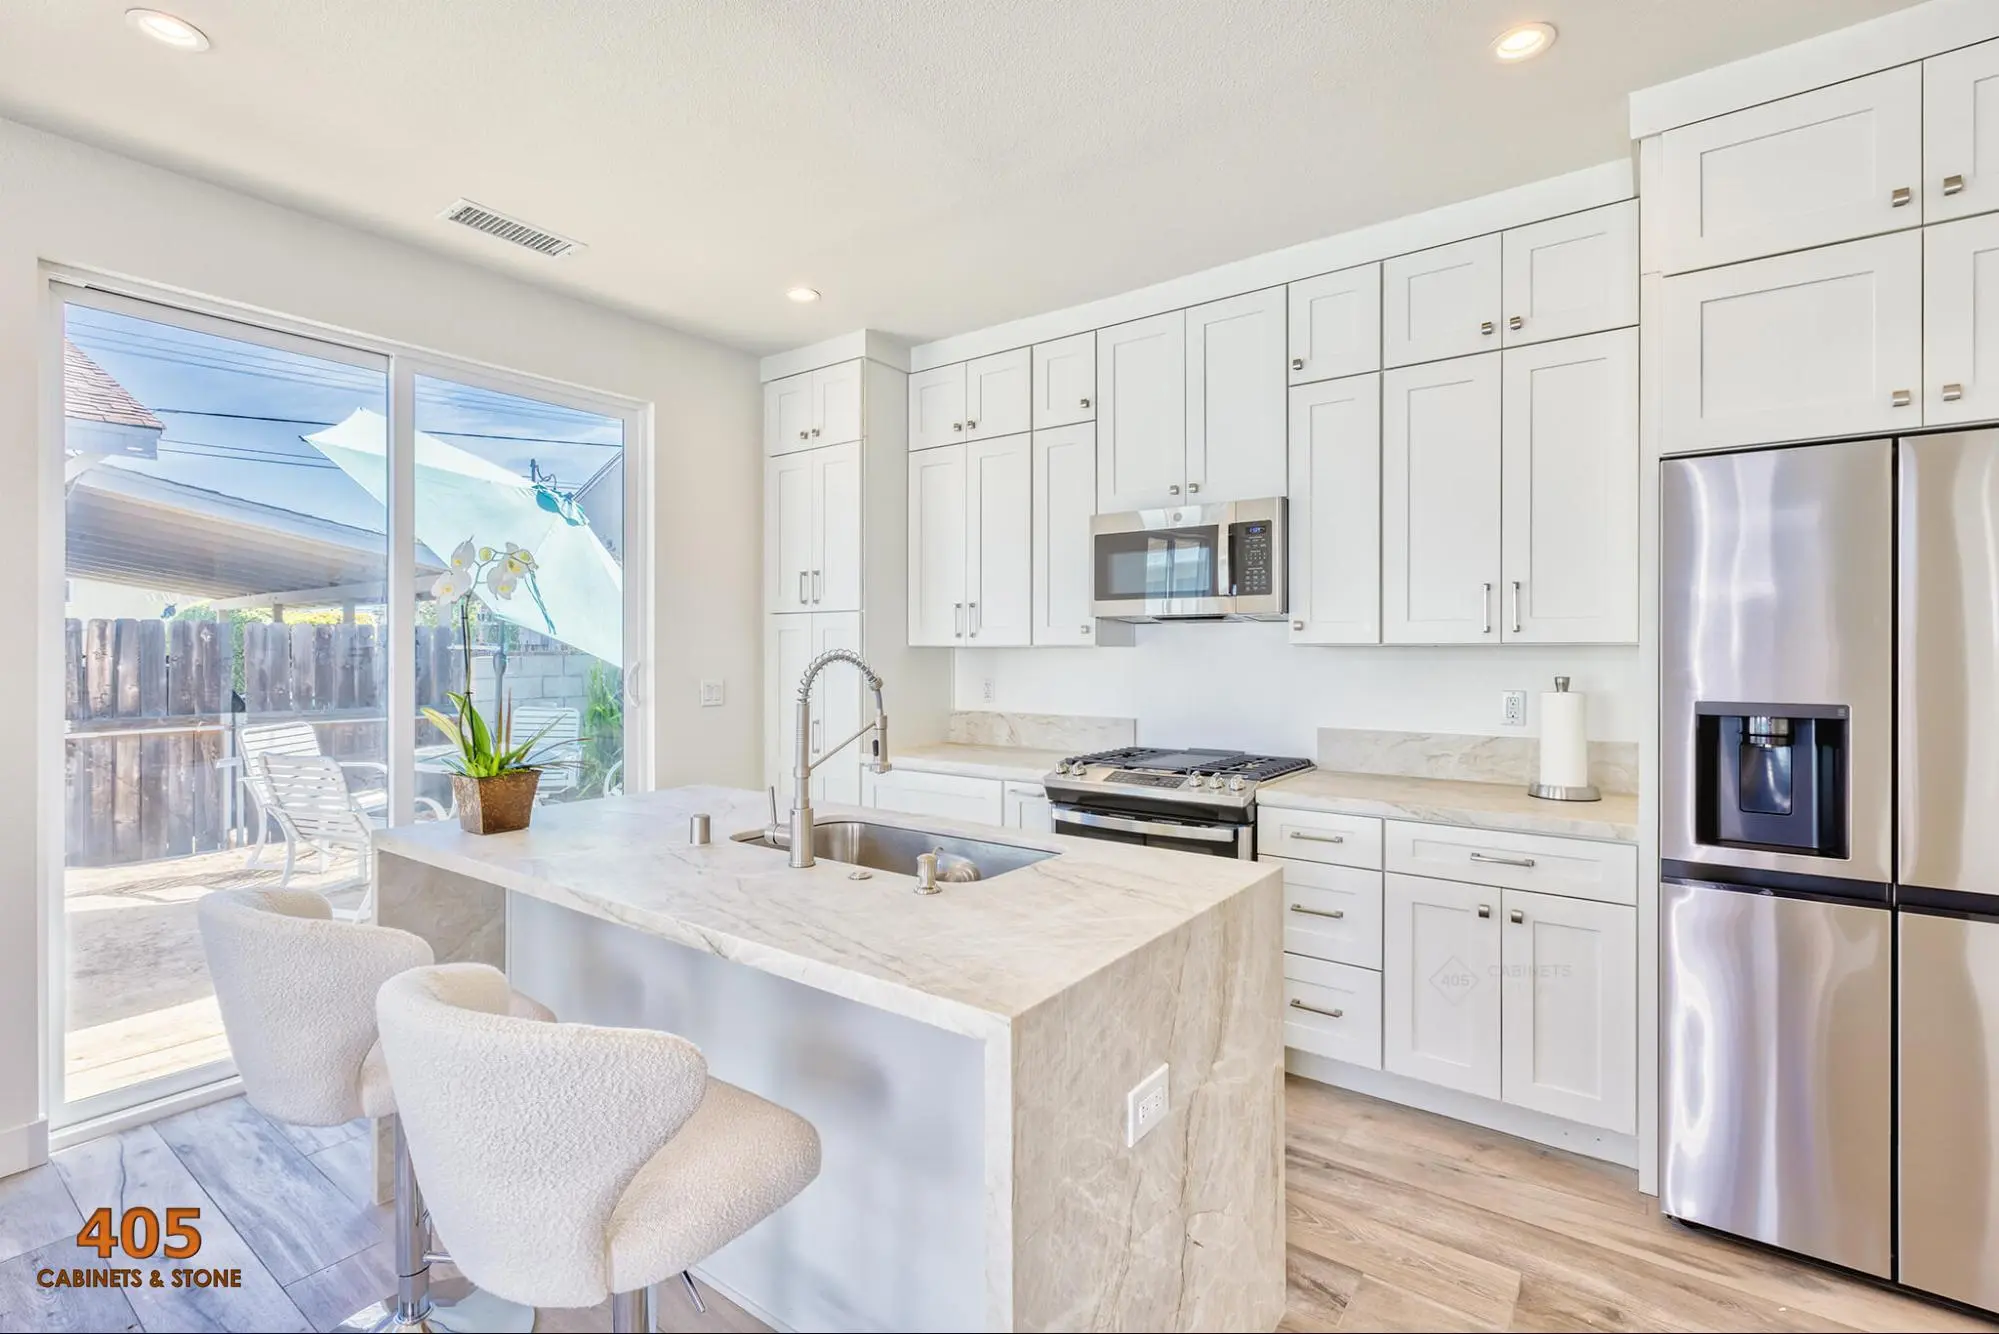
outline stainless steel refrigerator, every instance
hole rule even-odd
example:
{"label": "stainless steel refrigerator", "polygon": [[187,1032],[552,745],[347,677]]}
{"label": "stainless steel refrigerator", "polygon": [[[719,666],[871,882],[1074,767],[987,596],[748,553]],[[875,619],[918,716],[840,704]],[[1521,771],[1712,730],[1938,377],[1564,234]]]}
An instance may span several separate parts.
{"label": "stainless steel refrigerator", "polygon": [[1999,1308],[1999,495],[1999,430],[1775,449],[1668,461],[1662,465],[1661,765],[1663,1138],[1662,1207],[1668,1214],[1988,1309]]}

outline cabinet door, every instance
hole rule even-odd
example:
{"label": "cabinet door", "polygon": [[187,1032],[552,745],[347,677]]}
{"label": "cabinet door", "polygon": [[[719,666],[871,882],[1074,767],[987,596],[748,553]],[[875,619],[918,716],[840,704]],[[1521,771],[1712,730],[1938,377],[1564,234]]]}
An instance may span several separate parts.
{"label": "cabinet door", "polygon": [[1383,365],[1391,367],[1455,357],[1497,347],[1502,293],[1502,241],[1497,233],[1391,259],[1383,263]]}
{"label": "cabinet door", "polygon": [[1098,512],[1121,512],[1176,503],[1186,479],[1185,312],[1176,311],[1098,331],[1096,356],[1098,419]]}
{"label": "cabinet door", "polygon": [[1036,432],[1032,435],[1032,591],[1033,613],[1032,642],[1036,645],[1089,645],[1095,643],[1091,517],[1095,511],[1097,472],[1094,424],[1087,422]]}
{"label": "cabinet door", "polygon": [[1032,601],[1031,436],[1022,434],[977,442],[966,445],[965,551],[966,643],[984,647],[1027,646],[1032,640]]}
{"label": "cabinet door", "polygon": [[1508,1103],[1624,1134],[1636,1133],[1637,989],[1635,909],[1506,889],[1502,898],[1506,920],[1502,933],[1502,1095]]}
{"label": "cabinet door", "polygon": [[1054,833],[1050,802],[1039,785],[1008,782],[1004,784],[1004,822],[1007,827],[1040,833]]}
{"label": "cabinet door", "polygon": [[1033,429],[1037,430],[1091,420],[1095,417],[1094,398],[1096,391],[1096,336],[1093,331],[1034,346],[1032,354]]}
{"label": "cabinet door", "polygon": [[1933,223],[1999,209],[1999,41],[1988,41],[1923,62],[1924,118],[1925,221]]}
{"label": "cabinet door", "polygon": [[1667,279],[1661,333],[1665,452],[1674,453],[1836,436],[1888,433],[1919,424],[1922,412],[1915,405],[1922,386],[1922,236],[1907,232]]}
{"label": "cabinet door", "polygon": [[965,523],[966,505],[965,446],[954,446],[912,454],[909,461],[908,506],[908,585],[909,645],[950,647],[962,642],[965,627],[963,610],[967,554]]}
{"label": "cabinet door", "polygon": [[1290,424],[1291,642],[1307,644],[1376,643],[1381,638],[1381,489],[1380,374],[1369,374],[1291,389]]}
{"label": "cabinet door", "polygon": [[1662,135],[1661,243],[1664,272],[1673,273],[1726,264],[1922,224],[1922,69],[1911,64],[1671,130]]}
{"label": "cabinet door", "polygon": [[1923,420],[1926,425],[1948,425],[1999,418],[1999,215],[1988,215],[1927,229],[1924,234]]}
{"label": "cabinet door", "polygon": [[966,367],[965,433],[968,437],[992,438],[1027,432],[1031,425],[1031,402],[1030,383],[1031,349],[1025,347],[973,360]]}
{"label": "cabinet door", "polygon": [[1384,877],[1383,1066],[1388,1071],[1491,1098],[1501,1097],[1501,890],[1389,873]]}
{"label": "cabinet door", "polygon": [[764,385],[764,437],[766,454],[773,455],[810,448],[814,412],[811,373],[804,373],[769,382]]}
{"label": "cabinet door", "polygon": [[774,612],[808,610],[811,605],[815,539],[813,463],[809,452],[800,452],[767,459],[764,484],[765,610]]}
{"label": "cabinet door", "polygon": [[1497,643],[1497,584],[1500,578],[1501,356],[1495,353],[1383,373],[1383,500],[1383,640],[1392,643]]}
{"label": "cabinet door", "polygon": [[909,447],[913,451],[963,442],[965,428],[967,384],[965,363],[958,363],[912,374],[909,378]]}
{"label": "cabinet door", "polygon": [[[838,664],[815,680],[812,704],[813,732],[809,746],[815,762],[825,755],[827,748],[851,736],[860,727],[863,716],[863,688],[860,674]],[[827,760],[813,775],[814,800],[852,804],[860,804],[861,748],[870,742],[868,737]],[[861,618],[858,613],[816,613],[812,618],[812,656],[836,649],[862,652]]]}
{"label": "cabinet door", "polygon": [[1185,313],[1186,349],[1186,485],[1188,495],[1202,504],[1285,495],[1286,480],[1285,288],[1273,288],[1188,309]]}
{"label": "cabinet door", "polygon": [[1506,319],[1501,338],[1508,347],[1638,324],[1638,202],[1633,200],[1514,229],[1503,234],[1503,303]]}
{"label": "cabinet door", "polygon": [[1637,641],[1638,549],[1637,330],[1621,330],[1503,352],[1502,590],[1506,596],[1501,639],[1521,643],[1626,643]]}
{"label": "cabinet door", "polygon": [[863,771],[864,803],[880,809],[1002,826],[1004,815],[1001,780],[924,773],[897,768],[884,775]]}
{"label": "cabinet door", "polygon": [[810,430],[813,443],[818,445],[839,444],[860,440],[862,435],[862,391],[864,362],[857,359],[817,370],[812,373],[812,397],[814,417]]}
{"label": "cabinet door", "polygon": [[815,611],[857,611],[861,609],[862,583],[862,473],[861,444],[857,441],[811,450],[812,506],[814,533],[809,583],[811,604]]}
{"label": "cabinet door", "polygon": [[1369,264],[1293,283],[1288,288],[1290,383],[1296,385],[1379,370],[1381,363],[1381,264]]}
{"label": "cabinet door", "polygon": [[795,690],[814,654],[813,617],[803,612],[767,616],[764,672],[765,714],[765,782],[778,788],[781,805],[788,800],[796,741]]}

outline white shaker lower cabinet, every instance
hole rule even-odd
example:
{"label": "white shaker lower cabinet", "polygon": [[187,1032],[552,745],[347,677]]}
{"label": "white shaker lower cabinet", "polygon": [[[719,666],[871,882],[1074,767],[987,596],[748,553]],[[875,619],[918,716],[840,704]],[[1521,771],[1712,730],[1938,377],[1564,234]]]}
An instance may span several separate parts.
{"label": "white shaker lower cabinet", "polygon": [[1186,354],[1186,499],[1198,503],[1214,503],[1282,496],[1286,489],[1286,290],[1279,286],[1194,307],[1185,312]]}
{"label": "white shaker lower cabinet", "polygon": [[1501,358],[1497,352],[1385,372],[1382,378],[1382,638],[1385,643],[1498,643],[1501,554]]}
{"label": "white shaker lower cabinet", "polygon": [[1500,896],[1505,915],[1502,951],[1502,1098],[1508,1103],[1625,1134],[1636,1131],[1636,916],[1633,907],[1508,889]]}
{"label": "white shaker lower cabinet", "polygon": [[913,452],[908,459],[908,642],[911,647],[930,646],[952,647],[964,642],[967,626],[964,606],[967,556],[965,529],[967,479],[965,446],[956,445]]}
{"label": "white shaker lower cabinet", "polygon": [[1050,429],[1037,429],[1032,436],[1032,643],[1036,646],[1095,644],[1091,518],[1096,512],[1097,476],[1095,426],[1088,421]]}
{"label": "white shaker lower cabinet", "polygon": [[1291,389],[1289,477],[1291,642],[1301,644],[1367,644],[1381,641],[1381,487],[1380,374],[1365,374]]}
{"label": "white shaker lower cabinet", "polygon": [[[766,781],[778,789],[780,804],[788,802],[796,742],[796,686],[814,657],[833,649],[861,650],[861,614],[851,613],[788,614],[767,617],[765,658],[767,713]],[[813,692],[813,736],[807,739],[810,755],[816,760],[829,745],[849,736],[861,726],[862,690],[858,674],[838,669],[820,675]],[[851,747],[816,771],[811,782],[813,799],[853,804],[860,802],[860,751]]]}
{"label": "white shaker lower cabinet", "polygon": [[1674,453],[1832,436],[1890,433],[1922,423],[1917,400],[1923,389],[1923,235],[1906,232],[1665,279],[1661,344],[1665,452]]}
{"label": "white shaker lower cabinet", "polygon": [[1180,503],[1186,476],[1186,312],[1174,311],[1097,331],[1096,347],[1098,476],[1097,497],[1099,512],[1120,512]]}
{"label": "white shaker lower cabinet", "polygon": [[1006,827],[1041,833],[1054,833],[1051,804],[1040,785],[1008,781],[1003,784],[1003,822]]}
{"label": "white shaker lower cabinet", "polygon": [[935,816],[999,826],[1005,822],[1003,785],[1000,780],[892,769],[884,775],[861,769],[864,806],[908,814]]}
{"label": "white shaker lower cabinet", "polygon": [[1923,364],[1923,422],[1931,427],[1999,419],[1999,213],[1928,228],[1924,233]]}
{"label": "white shaker lower cabinet", "polygon": [[1493,888],[1391,873],[1384,876],[1383,1024],[1382,1065],[1388,1071],[1497,1100],[1502,1094],[1501,890]]}
{"label": "white shaker lower cabinet", "polygon": [[1502,524],[1503,641],[1521,643],[1636,643],[1638,627],[1637,545],[1639,480],[1638,415],[1638,330],[1621,330],[1504,351]]}
{"label": "white shaker lower cabinet", "polygon": [[1032,640],[1032,585],[1031,457],[1030,435],[1024,433],[966,445],[966,507],[962,524],[965,545],[967,646],[1027,646]]}

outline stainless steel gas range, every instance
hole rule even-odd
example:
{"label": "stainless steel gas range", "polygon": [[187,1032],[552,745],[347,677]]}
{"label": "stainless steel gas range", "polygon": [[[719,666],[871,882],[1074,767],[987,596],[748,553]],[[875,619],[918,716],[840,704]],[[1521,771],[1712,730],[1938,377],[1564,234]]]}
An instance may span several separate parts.
{"label": "stainless steel gas range", "polygon": [[1255,800],[1260,787],[1313,767],[1312,761],[1225,750],[1133,747],[1068,758],[1043,780],[1058,833],[1244,859],[1255,857]]}

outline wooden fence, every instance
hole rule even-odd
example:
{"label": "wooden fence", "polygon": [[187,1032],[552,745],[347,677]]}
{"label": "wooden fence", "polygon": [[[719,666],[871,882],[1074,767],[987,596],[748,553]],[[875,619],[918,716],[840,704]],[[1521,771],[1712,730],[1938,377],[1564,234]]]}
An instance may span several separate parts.
{"label": "wooden fence", "polygon": [[[384,758],[387,654],[377,626],[369,624],[276,624],[125,619],[66,622],[66,846],[69,865],[113,865],[224,848],[248,820],[237,781],[237,729],[300,719],[315,726],[324,753],[339,758]],[[464,678],[456,627],[418,627],[416,633],[418,704],[440,706]]]}

